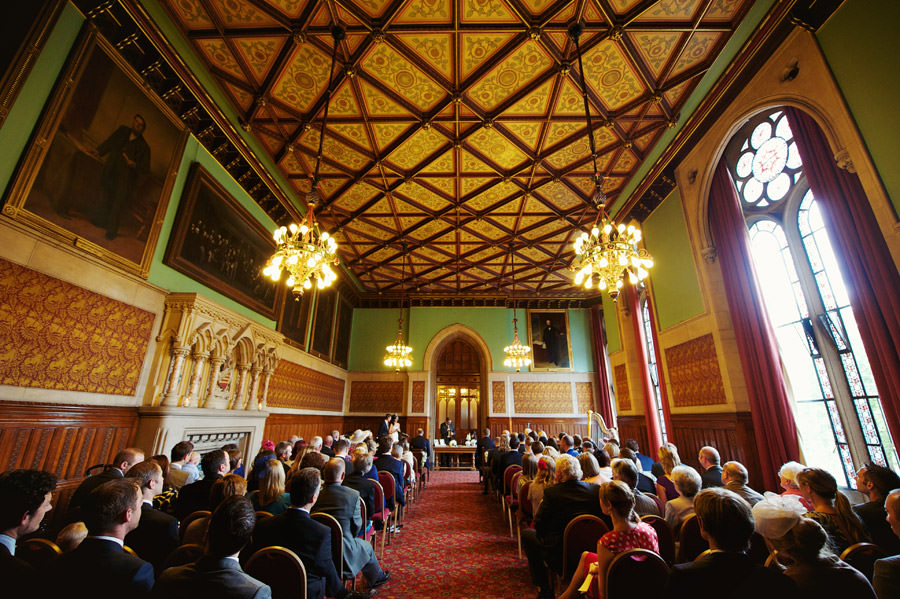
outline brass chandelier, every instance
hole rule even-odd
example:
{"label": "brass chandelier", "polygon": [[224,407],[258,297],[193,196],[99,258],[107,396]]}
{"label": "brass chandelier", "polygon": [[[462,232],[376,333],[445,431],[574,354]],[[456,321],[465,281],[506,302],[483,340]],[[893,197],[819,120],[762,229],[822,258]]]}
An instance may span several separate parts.
{"label": "brass chandelier", "polygon": [[514,311],[513,316],[514,338],[512,343],[504,348],[505,359],[504,360],[504,366],[511,368],[515,368],[515,372],[519,372],[521,368],[530,366],[532,362],[530,355],[531,348],[522,344],[519,339],[517,327],[517,300],[515,294],[514,250],[511,249],[510,255],[511,265],[513,305]]}
{"label": "brass chandelier", "polygon": [[582,232],[572,245],[576,256],[570,268],[576,272],[575,285],[582,285],[587,289],[593,289],[595,284],[600,291],[606,290],[612,300],[616,300],[626,278],[633,286],[648,277],[648,269],[653,266],[653,259],[647,251],[639,246],[642,237],[640,229],[633,225],[615,224],[605,209],[606,196],[602,189],[603,178],[597,167],[597,156],[588,101],[587,86],[579,43],[579,38],[583,31],[582,23],[573,23],[567,31],[575,44],[582,81],[582,91],[590,151],[593,160],[595,189],[593,201],[599,213],[590,232]]}
{"label": "brass chandelier", "polygon": [[310,191],[306,196],[307,212],[305,222],[299,225],[293,223],[288,227],[283,226],[275,230],[273,237],[278,246],[262,273],[277,282],[282,277],[282,271],[288,271],[287,285],[298,298],[307,290],[311,289],[314,281],[318,289],[327,288],[338,278],[332,267],[338,265],[336,240],[326,232],[321,231],[314,215],[315,205],[321,197],[319,170],[321,160],[332,87],[332,82],[338,45],[341,40],[345,38],[345,31],[338,25],[333,25],[331,32],[334,41],[329,78],[314,170],[310,180]]}
{"label": "brass chandelier", "polygon": [[401,289],[400,310],[398,318],[398,327],[397,338],[394,343],[386,347],[386,354],[383,361],[386,366],[398,372],[402,369],[412,366],[412,348],[406,345],[403,338],[403,314],[404,298],[403,289],[405,257],[401,259]]}

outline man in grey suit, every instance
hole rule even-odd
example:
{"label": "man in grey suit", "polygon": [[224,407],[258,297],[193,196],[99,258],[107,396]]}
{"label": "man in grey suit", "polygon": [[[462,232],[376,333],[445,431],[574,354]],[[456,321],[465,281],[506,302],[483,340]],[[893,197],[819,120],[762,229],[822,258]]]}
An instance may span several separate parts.
{"label": "man in grey suit", "polygon": [[340,458],[333,458],[325,466],[323,473],[325,485],[321,491],[313,509],[314,512],[323,512],[331,515],[337,519],[341,526],[343,536],[344,558],[344,574],[355,577],[361,570],[370,588],[374,589],[388,581],[390,573],[381,569],[376,558],[372,545],[364,539],[358,537],[363,526],[358,492],[342,484],[345,474],[346,462]]}
{"label": "man in grey suit", "polygon": [[[888,599],[900,596],[900,555],[894,556],[875,561],[873,584],[878,599]],[[889,493],[885,502],[886,519],[895,535],[900,538],[900,489],[894,489]]]}
{"label": "man in grey suit", "polygon": [[222,599],[270,599],[272,595],[270,587],[243,572],[238,561],[238,554],[248,542],[256,522],[256,516],[251,502],[243,496],[232,496],[225,499],[214,512],[210,519],[204,555],[194,563],[165,570],[155,584],[152,596],[167,599],[196,599],[200,597],[216,597]]}

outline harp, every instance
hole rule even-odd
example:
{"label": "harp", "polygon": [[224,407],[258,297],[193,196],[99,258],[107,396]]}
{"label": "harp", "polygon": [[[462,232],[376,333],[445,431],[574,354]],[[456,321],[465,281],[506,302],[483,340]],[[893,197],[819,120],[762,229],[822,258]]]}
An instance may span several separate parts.
{"label": "harp", "polygon": [[588,436],[591,438],[595,438],[593,435],[594,425],[596,425],[598,432],[597,440],[604,442],[613,439],[618,440],[617,428],[611,428],[607,426],[603,417],[600,413],[588,410]]}

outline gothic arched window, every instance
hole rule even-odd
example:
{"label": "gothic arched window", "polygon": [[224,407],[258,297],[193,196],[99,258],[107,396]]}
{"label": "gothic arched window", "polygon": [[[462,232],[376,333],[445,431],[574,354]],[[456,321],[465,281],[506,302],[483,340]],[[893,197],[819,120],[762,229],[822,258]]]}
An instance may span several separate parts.
{"label": "gothic arched window", "polygon": [[870,461],[898,470],[898,458],[886,424],[874,379],[860,338],[838,263],[839,258],[821,219],[820,207],[807,184],[800,155],[785,112],[777,109],[755,116],[734,135],[726,151],[726,158],[741,201],[762,296],[777,339],[806,464],[829,470],[837,479],[853,487],[855,469]]}

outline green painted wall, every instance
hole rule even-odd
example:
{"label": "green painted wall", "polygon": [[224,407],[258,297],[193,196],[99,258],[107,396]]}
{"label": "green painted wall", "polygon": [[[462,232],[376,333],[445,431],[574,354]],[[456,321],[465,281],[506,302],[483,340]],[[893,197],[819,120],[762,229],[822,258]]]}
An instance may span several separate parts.
{"label": "green painted wall", "polygon": [[[0,162],[0,185],[4,189],[8,186],[17,166],[19,158],[26,147],[68,55],[78,36],[83,20],[79,12],[67,4],[26,82],[23,86],[0,132],[0,146],[3,150]],[[275,328],[275,322],[266,318],[163,264],[162,260],[191,163],[195,161],[201,163],[266,229],[275,229],[275,224],[211,155],[193,137],[189,137],[185,147],[148,278],[149,282],[174,292],[196,292],[263,325]]]}
{"label": "green painted wall", "polygon": [[[503,370],[503,348],[511,342],[513,336],[512,311],[504,308],[420,308],[409,309],[404,315],[404,326],[409,336],[408,343],[413,349],[413,364],[410,370],[422,370],[425,350],[436,334],[448,326],[460,324],[471,328],[483,338],[491,353],[494,370]],[[358,309],[354,311],[349,364],[349,371],[385,371],[382,361],[385,347],[396,338],[398,310],[382,309]],[[589,372],[594,370],[591,354],[590,324],[588,310],[569,310],[569,322],[574,372]],[[527,328],[525,310],[518,310],[520,340],[527,344]]]}
{"label": "green painted wall", "polygon": [[654,258],[655,266],[650,272],[659,329],[663,330],[704,312],[704,306],[683,213],[680,194],[676,188],[643,223],[644,244]]}
{"label": "green painted wall", "polygon": [[900,70],[895,62],[900,50],[900,40],[895,29],[900,22],[900,4],[895,0],[847,0],[817,34],[823,52],[866,144],[895,210],[900,211],[900,170],[895,167],[900,148],[897,134],[900,129]]}

